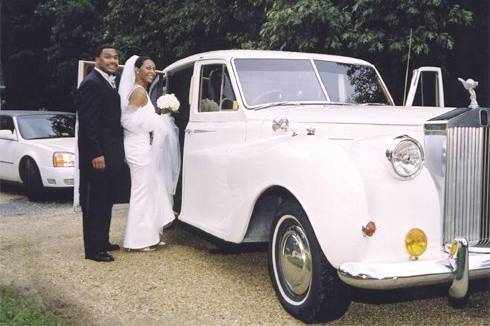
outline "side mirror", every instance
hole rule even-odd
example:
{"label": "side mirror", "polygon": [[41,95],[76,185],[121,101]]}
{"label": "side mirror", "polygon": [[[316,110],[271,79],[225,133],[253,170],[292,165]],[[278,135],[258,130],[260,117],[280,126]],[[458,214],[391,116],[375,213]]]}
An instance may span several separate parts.
{"label": "side mirror", "polygon": [[1,130],[0,131],[0,139],[11,140],[17,140],[17,136],[16,135],[13,131],[7,129],[3,129]]}

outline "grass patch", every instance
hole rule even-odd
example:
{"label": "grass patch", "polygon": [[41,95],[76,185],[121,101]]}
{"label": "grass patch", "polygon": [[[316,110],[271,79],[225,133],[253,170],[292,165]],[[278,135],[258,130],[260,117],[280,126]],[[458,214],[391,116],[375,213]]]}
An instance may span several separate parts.
{"label": "grass patch", "polygon": [[52,312],[31,300],[19,294],[18,292],[11,288],[5,287],[0,287],[0,325],[26,325],[41,326],[62,325],[73,324],[68,321],[63,319]]}

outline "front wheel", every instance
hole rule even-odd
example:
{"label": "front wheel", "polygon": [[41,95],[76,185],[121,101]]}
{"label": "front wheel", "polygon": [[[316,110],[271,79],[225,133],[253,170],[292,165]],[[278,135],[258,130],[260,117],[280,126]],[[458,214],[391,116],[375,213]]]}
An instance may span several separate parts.
{"label": "front wheel", "polygon": [[269,243],[268,258],[269,272],[276,294],[285,310],[299,320],[309,323],[333,320],[343,316],[351,301],[349,287],[338,278],[336,269],[329,263],[322,251],[306,214],[298,203],[292,200],[287,200],[281,205],[276,214]]}
{"label": "front wheel", "polygon": [[45,195],[45,189],[43,185],[39,169],[37,165],[33,159],[26,158],[22,165],[22,180],[24,184],[28,197],[30,201],[39,201],[43,199]]}

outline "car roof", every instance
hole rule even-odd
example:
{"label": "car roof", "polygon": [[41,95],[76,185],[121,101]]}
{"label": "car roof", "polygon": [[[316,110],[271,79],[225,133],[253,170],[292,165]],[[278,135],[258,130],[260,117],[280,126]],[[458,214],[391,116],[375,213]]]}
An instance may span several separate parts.
{"label": "car roof", "polygon": [[0,110],[0,115],[5,115],[14,117],[19,116],[33,115],[52,114],[62,114],[73,115],[75,114],[70,112],[52,111],[46,111],[26,110]]}
{"label": "car roof", "polygon": [[371,63],[360,59],[343,56],[322,54],[318,53],[296,52],[282,51],[260,50],[221,50],[217,51],[213,51],[196,54],[179,60],[168,66],[164,69],[164,73],[178,69],[192,64],[197,61],[204,60],[223,59],[227,61],[237,58],[266,58],[289,59],[308,59],[332,61],[337,62],[353,64],[357,64],[373,66]]}

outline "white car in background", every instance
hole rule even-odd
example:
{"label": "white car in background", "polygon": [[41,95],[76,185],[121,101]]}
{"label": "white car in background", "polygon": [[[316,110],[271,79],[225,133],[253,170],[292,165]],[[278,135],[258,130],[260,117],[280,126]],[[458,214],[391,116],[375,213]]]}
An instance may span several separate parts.
{"label": "white car in background", "polygon": [[47,111],[0,111],[0,180],[24,183],[29,200],[38,200],[42,198],[46,188],[73,187],[74,179],[75,123],[76,119],[73,113]]}

